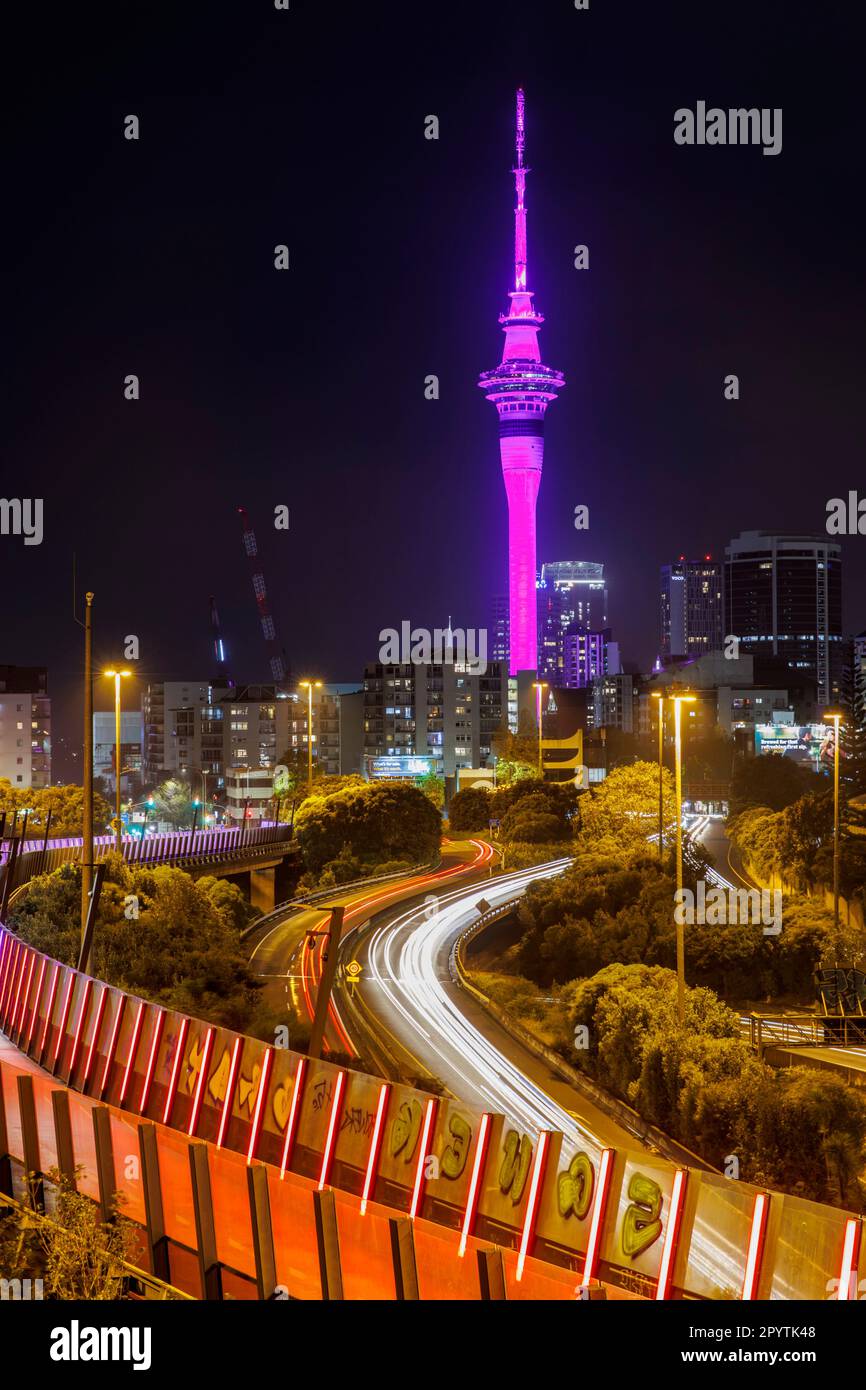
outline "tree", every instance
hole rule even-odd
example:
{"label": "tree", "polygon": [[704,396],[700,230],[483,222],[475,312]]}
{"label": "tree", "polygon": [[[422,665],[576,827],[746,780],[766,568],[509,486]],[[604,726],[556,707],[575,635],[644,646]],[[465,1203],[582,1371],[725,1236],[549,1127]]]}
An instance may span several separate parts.
{"label": "tree", "polygon": [[[657,764],[638,762],[615,770],[580,800],[580,837],[587,845],[607,839],[619,845],[623,849],[639,849],[658,827],[658,800],[659,772]],[[676,818],[673,778],[664,768],[662,774],[664,825],[669,826]]]}
{"label": "tree", "polygon": [[444,778],[431,769],[419,779],[417,784],[419,788],[431,801],[434,806],[441,812],[444,806]]}
{"label": "tree", "polygon": [[427,862],[437,854],[441,839],[441,817],[427,796],[415,786],[407,783],[382,781],[347,787],[331,795],[312,795],[301,805],[296,818],[296,831],[305,865],[310,872],[317,874],[347,846],[361,864],[372,867],[389,860]]}
{"label": "tree", "polygon": [[840,780],[844,783],[849,796],[857,796],[866,793],[866,666],[858,661],[854,642],[847,642],[845,648],[839,703],[846,715],[840,725]]}
{"label": "tree", "polygon": [[[18,811],[19,829],[24,811],[28,812],[27,827],[28,835],[43,835],[49,810],[51,814],[50,835],[67,836],[81,835],[83,830],[83,788],[74,784],[41,788],[15,788],[5,779],[0,779],[0,812],[7,812],[7,834],[9,830],[8,818]],[[96,833],[101,833],[111,820],[112,813],[106,800],[95,790],[94,795],[94,825]]]}
{"label": "tree", "polygon": [[730,813],[732,817],[758,806],[766,807],[779,812],[803,796],[805,792],[825,786],[825,781],[787,757],[779,755],[763,755],[739,759],[735,767],[731,784]]}
{"label": "tree", "polygon": [[486,785],[468,787],[456,793],[451,799],[448,811],[449,827],[452,832],[488,830],[490,819],[495,818],[493,793]]}
{"label": "tree", "polygon": [[538,777],[538,744],[537,733],[533,734],[530,727],[531,721],[524,710],[520,718],[520,725],[518,733],[512,733],[506,726],[494,733],[492,740],[492,750],[496,758],[496,776],[498,784],[505,785],[527,777]]}
{"label": "tree", "polygon": [[191,828],[194,816],[194,810],[190,786],[176,778],[171,778],[155,788],[152,795],[155,819],[168,823],[176,828]]}
{"label": "tree", "polygon": [[[259,914],[245,903],[238,887],[213,878],[195,880],[182,870],[163,866],[140,868],[127,865],[119,854],[108,855],[93,942],[94,975],[163,1005],[242,1032],[254,1024],[259,1007],[260,983],[250,971],[238,932]],[[68,964],[76,963],[80,939],[80,866],[65,865],[53,873],[32,879],[26,895],[10,915],[14,928],[34,947]]]}
{"label": "tree", "polygon": [[556,799],[539,792],[517,800],[506,813],[501,823],[501,838],[507,843],[516,841],[532,843],[552,843],[571,838],[571,829],[564,803],[558,805]]}

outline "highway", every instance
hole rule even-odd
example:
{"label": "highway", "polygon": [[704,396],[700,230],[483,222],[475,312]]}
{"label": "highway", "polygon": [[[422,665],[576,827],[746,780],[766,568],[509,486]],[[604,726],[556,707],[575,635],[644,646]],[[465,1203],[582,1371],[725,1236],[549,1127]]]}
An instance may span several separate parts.
{"label": "highway", "polygon": [[[312,1020],[326,942],[321,934],[327,929],[330,913],[319,904],[308,909],[284,908],[271,915],[246,938],[252,972],[263,982],[264,992],[276,1011],[292,1006],[300,1017]],[[345,904],[344,941],[353,925],[366,920],[390,903],[433,893],[456,878],[470,881],[488,873],[492,855],[490,847],[480,841],[446,842],[443,846],[441,869],[395,882],[344,891],[335,889],[328,902]],[[325,1037],[325,1052],[346,1054],[354,1059],[360,1054],[332,1002]]]}
{"label": "highway", "polygon": [[364,969],[357,986],[366,1012],[372,1015],[390,1053],[402,1058],[410,1075],[435,1077],[454,1095],[478,1111],[502,1112],[521,1131],[533,1133],[542,1128],[554,1129],[596,1148],[606,1145],[644,1147],[639,1139],[578,1093],[534,1053],[513,1039],[451,976],[449,958],[455,941],[477,917],[479,900],[494,906],[518,897],[532,881],[562,873],[571,861],[567,859],[506,875],[472,888],[461,887],[439,897],[438,906],[431,903],[389,913],[346,937],[342,950],[344,962],[354,956]]}

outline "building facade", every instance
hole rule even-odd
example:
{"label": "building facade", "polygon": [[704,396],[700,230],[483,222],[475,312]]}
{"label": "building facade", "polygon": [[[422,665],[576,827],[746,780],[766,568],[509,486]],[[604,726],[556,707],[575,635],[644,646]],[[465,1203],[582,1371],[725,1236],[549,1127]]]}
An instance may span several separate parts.
{"label": "building facade", "polygon": [[782,656],[792,672],[814,676],[819,704],[827,705],[839,699],[843,662],[841,549],[827,537],[752,531],[743,533],[726,547],[725,578],[725,632],[738,638],[741,652]]}
{"label": "building facade", "polygon": [[47,669],[43,667],[32,668],[0,665],[0,778],[8,780],[13,788],[43,788],[51,785],[51,702],[47,690]]}
{"label": "building facade", "polygon": [[[121,792],[130,795],[134,793],[142,772],[143,721],[141,710],[124,710],[121,714]],[[102,779],[107,789],[114,792],[116,784],[116,736],[115,713],[113,709],[109,711],[95,711],[93,717],[94,757],[94,775]]]}
{"label": "building facade", "polygon": [[660,567],[660,614],[659,653],[663,665],[679,658],[702,655],[723,648],[723,581],[722,566],[707,556],[701,561],[687,561],[682,555],[677,562]]}
{"label": "building facade", "polygon": [[556,685],[566,685],[565,668],[565,637],[570,628],[601,632],[607,625],[607,591],[602,563],[583,561],[546,562],[542,565],[537,590],[538,640],[539,644],[538,663],[539,677]]}
{"label": "building facade", "polygon": [[506,723],[508,705],[508,675],[505,663],[491,662],[481,676],[458,663],[389,665],[369,663],[364,670],[364,751],[366,759],[413,755],[431,759],[431,769],[441,776],[451,776],[461,767],[475,768],[486,766],[491,758],[493,735]]}

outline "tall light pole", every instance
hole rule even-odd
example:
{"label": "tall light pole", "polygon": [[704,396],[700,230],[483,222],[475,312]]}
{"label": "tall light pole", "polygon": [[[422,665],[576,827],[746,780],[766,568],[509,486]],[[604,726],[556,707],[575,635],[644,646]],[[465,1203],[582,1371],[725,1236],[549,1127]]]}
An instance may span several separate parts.
{"label": "tall light pole", "polygon": [[92,658],[92,606],[94,594],[88,590],[85,596],[86,601],[85,624],[84,728],[83,797],[83,811],[81,899],[81,909],[80,918],[82,947],[85,941],[93,877],[93,681]]}
{"label": "tall light pole", "polygon": [[118,853],[122,851],[121,789],[122,764],[121,755],[121,680],[132,675],[129,670],[108,669],[103,672],[104,676],[109,678],[113,677],[115,689],[115,756],[116,802],[115,842]]}
{"label": "tall light pole", "polygon": [[651,691],[652,698],[658,700],[659,747],[658,760],[659,769],[658,788],[658,834],[659,858],[663,861],[663,764],[664,742],[664,710],[665,696],[662,691]]}
{"label": "tall light pole", "polygon": [[833,866],[834,919],[837,942],[839,925],[840,872],[840,727],[843,717],[842,711],[825,710],[823,717],[825,721],[829,719],[834,724],[834,843]]}
{"label": "tall light pole", "polygon": [[[677,903],[681,903],[681,892],[683,884],[682,843],[682,764],[681,709],[682,704],[695,702],[696,697],[692,695],[672,694],[670,698],[674,706],[675,748],[676,839],[676,871]],[[681,913],[675,913],[676,925],[677,985],[677,1010],[680,1027],[685,1023],[685,974],[684,951],[684,927]]]}
{"label": "tall light pole", "polygon": [[538,773],[539,779],[543,780],[543,757],[542,734],[542,690],[547,687],[547,682],[541,682],[537,681],[533,683],[537,693],[536,698],[537,726],[538,730]]}
{"label": "tall light pole", "polygon": [[313,771],[313,734],[312,730],[313,708],[313,687],[321,688],[323,682],[319,681],[306,680],[299,682],[300,687],[308,689],[308,727],[307,731],[308,751],[308,793],[312,793]]}

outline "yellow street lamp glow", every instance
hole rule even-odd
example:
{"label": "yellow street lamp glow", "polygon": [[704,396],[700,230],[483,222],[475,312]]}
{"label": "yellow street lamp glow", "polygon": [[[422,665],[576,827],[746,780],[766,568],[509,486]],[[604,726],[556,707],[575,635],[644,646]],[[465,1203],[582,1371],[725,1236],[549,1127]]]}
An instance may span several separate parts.
{"label": "yellow street lamp glow", "polygon": [[[677,893],[676,902],[680,903],[683,880],[682,847],[682,749],[681,726],[681,705],[685,703],[694,703],[698,697],[691,694],[679,692],[668,695],[674,705],[675,749],[676,840],[676,879]],[[677,973],[677,999],[678,1019],[681,1026],[684,1024],[685,1008],[684,925],[680,919],[682,914],[675,914],[676,921]]]}
{"label": "yellow street lamp glow", "polygon": [[537,692],[536,700],[537,710],[538,746],[538,777],[543,780],[543,757],[542,734],[542,690],[547,687],[547,683],[542,681],[534,681],[533,686]]}
{"label": "yellow street lamp glow", "polygon": [[834,726],[834,854],[833,858],[834,896],[834,925],[836,932],[836,938],[838,942],[840,882],[840,727],[845,717],[844,711],[825,708],[822,719],[832,721]]}
{"label": "yellow street lamp glow", "polygon": [[114,679],[115,685],[115,742],[116,810],[115,833],[117,851],[122,852],[121,790],[121,679],[131,676],[132,672],[128,670],[117,670],[112,667],[103,672],[104,677]]}
{"label": "yellow street lamp glow", "polygon": [[664,847],[663,774],[664,735],[664,711],[665,693],[661,690],[652,690],[651,697],[659,701],[659,741],[658,764],[659,773],[658,784],[658,839],[659,859],[663,861]]}
{"label": "yellow street lamp glow", "polygon": [[312,724],[313,718],[312,702],[313,698],[313,687],[321,688],[322,684],[320,680],[304,680],[299,682],[299,686],[308,690],[308,728],[307,732],[308,746],[308,793],[312,792],[313,771],[312,766],[313,730]]}

